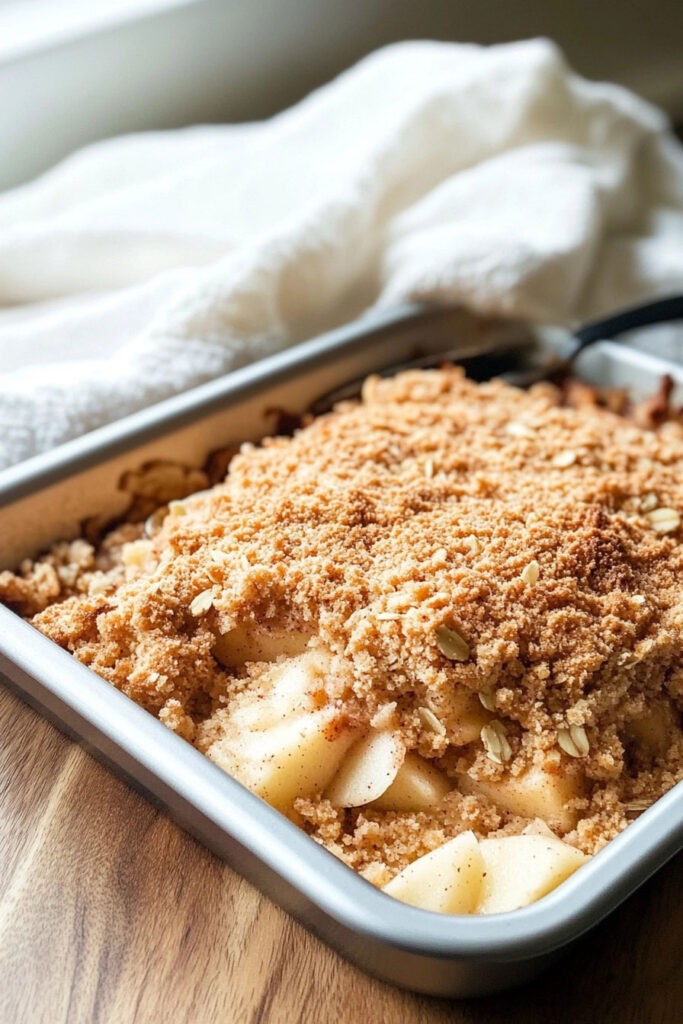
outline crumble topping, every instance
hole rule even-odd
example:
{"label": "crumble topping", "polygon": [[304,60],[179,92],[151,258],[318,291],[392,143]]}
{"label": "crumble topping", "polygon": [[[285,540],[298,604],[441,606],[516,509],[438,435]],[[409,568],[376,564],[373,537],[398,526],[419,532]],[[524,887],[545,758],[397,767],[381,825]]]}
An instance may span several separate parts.
{"label": "crumble topping", "polygon": [[437,371],[409,371],[389,380],[367,379],[360,403],[345,403],[289,437],[267,438],[260,447],[245,444],[232,460],[225,480],[195,496],[148,494],[143,480],[137,482],[148,523],[119,525],[99,543],[60,542],[46,556],[0,575],[0,598],[47,635],[220,764],[220,740],[232,715],[249,704],[274,660],[322,648],[331,658],[313,705],[333,703],[351,723],[392,725],[406,745],[451,778],[453,788],[435,808],[418,812],[336,807],[322,795],[295,801],[295,817],[311,836],[377,884],[465,829],[481,836],[520,834],[530,819],[503,809],[487,794],[486,786],[520,778],[532,767],[571,783],[564,816],[548,823],[553,832],[587,853],[595,852],[682,776],[683,624],[683,425],[662,415],[660,401],[629,421],[616,398],[605,409],[578,383],[567,393],[545,383],[523,393],[497,380],[477,385],[450,366]]}

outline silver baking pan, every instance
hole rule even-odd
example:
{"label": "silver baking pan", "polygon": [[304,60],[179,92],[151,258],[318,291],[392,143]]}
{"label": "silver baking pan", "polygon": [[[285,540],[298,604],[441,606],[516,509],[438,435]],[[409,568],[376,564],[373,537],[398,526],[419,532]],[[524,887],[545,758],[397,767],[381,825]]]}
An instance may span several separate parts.
{"label": "silver baking pan", "polygon": [[[466,996],[493,992],[525,981],[614,909],[683,846],[683,783],[667,794],[559,888],[533,906],[491,918],[436,915],[397,902],[370,885],[143,710],[4,607],[0,606],[0,671],[14,690],[155,802],[161,804],[175,820],[332,947],[370,973],[410,989],[435,995]],[[409,308],[360,321],[303,344],[99,430],[0,474],[0,568],[10,568],[56,539],[78,535],[80,522],[89,516],[122,514],[127,502],[118,485],[124,471],[158,458],[200,466],[212,450],[263,436],[274,429],[273,409],[302,412],[319,396],[350,379],[426,353],[454,349],[466,357],[472,337],[509,341],[517,353],[527,342],[538,350],[562,343],[562,332],[537,331],[531,341],[520,326],[475,321],[460,311],[433,312],[426,319]],[[628,387],[637,398],[654,392],[665,372],[675,379],[679,400],[683,399],[683,368],[604,341],[583,353],[577,371],[595,384]]]}

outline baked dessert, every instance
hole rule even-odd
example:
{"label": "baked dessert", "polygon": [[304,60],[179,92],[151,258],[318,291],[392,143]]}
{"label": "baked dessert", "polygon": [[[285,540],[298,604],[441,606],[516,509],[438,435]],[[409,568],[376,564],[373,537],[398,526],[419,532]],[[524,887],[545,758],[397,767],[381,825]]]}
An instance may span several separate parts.
{"label": "baked dessert", "polygon": [[[526,905],[550,891],[682,777],[683,621],[683,427],[660,396],[628,418],[623,396],[608,395],[608,409],[590,388],[540,385],[524,393],[496,380],[477,386],[454,367],[366,381],[361,402],[343,404],[293,434],[241,447],[223,481],[179,501],[179,494],[208,483],[202,472],[177,469],[170,502],[140,522],[115,525],[100,541],[61,542],[45,555],[0,576],[0,599],[300,826],[354,870],[399,899],[441,912],[494,913]],[[156,485],[141,471],[134,480],[138,515],[162,498]]]}

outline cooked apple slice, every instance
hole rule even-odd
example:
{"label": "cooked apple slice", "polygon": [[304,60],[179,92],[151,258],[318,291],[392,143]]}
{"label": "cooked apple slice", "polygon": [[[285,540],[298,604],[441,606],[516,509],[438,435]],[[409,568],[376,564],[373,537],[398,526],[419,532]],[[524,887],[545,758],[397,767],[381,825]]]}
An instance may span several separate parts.
{"label": "cooked apple slice", "polygon": [[629,721],[625,730],[627,740],[644,747],[653,756],[657,757],[665,754],[669,746],[676,727],[676,718],[671,702],[665,698],[650,705],[641,717]]}
{"label": "cooked apple slice", "polygon": [[383,891],[401,901],[420,908],[441,913],[460,914],[470,914],[474,912],[481,898],[484,880],[484,861],[474,834],[469,831],[459,835],[433,851],[417,859],[383,887]]}
{"label": "cooked apple slice", "polygon": [[459,776],[458,787],[463,793],[485,796],[501,809],[528,818],[543,818],[548,824],[566,832],[576,825],[577,813],[566,806],[568,802],[582,793],[581,775],[563,766],[557,773],[550,773],[537,766],[532,766],[518,776],[508,774],[494,781],[475,780],[466,775]]}
{"label": "cooked apple slice", "polygon": [[455,692],[450,699],[451,706],[454,710],[453,714],[449,716],[448,733],[449,742],[457,746],[468,744],[479,738],[482,727],[493,717],[484,708],[476,694],[464,690]]}
{"label": "cooked apple slice", "polygon": [[554,889],[578,869],[588,858],[580,851],[556,838],[539,835],[521,835],[481,840],[479,846],[486,872],[483,885],[481,901],[477,908],[477,913],[488,914],[501,913],[521,908],[538,900]]}
{"label": "cooked apple slice", "polygon": [[521,835],[539,835],[545,837],[556,838],[554,834],[543,819],[537,818],[529,822],[523,829]]}
{"label": "cooked apple slice", "polygon": [[304,652],[312,635],[311,632],[289,629],[279,625],[258,625],[251,626],[241,625],[226,633],[218,635],[213,646],[213,654],[222,665],[232,669],[240,669],[246,662],[274,661],[282,655],[293,657]]}
{"label": "cooked apple slice", "polygon": [[326,795],[332,804],[339,807],[353,807],[362,806],[381,797],[394,781],[405,757],[405,746],[399,734],[385,730],[371,732],[357,743],[350,752],[330,786]]}
{"label": "cooked apple slice", "polygon": [[261,730],[276,725],[284,719],[298,713],[315,710],[319,704],[313,698],[322,696],[324,701],[324,686],[325,672],[329,665],[329,655],[326,650],[317,649],[269,666],[262,672],[254,684],[253,699],[246,699],[231,713],[231,720],[242,729],[252,729]]}
{"label": "cooked apple slice", "polygon": [[305,653],[273,666],[268,672],[270,691],[267,695],[267,701],[274,725],[281,719],[300,710],[313,710],[317,706],[313,695],[321,695],[325,699],[324,689],[325,673],[329,666],[329,654],[325,651],[319,650]]}
{"label": "cooked apple slice", "polygon": [[299,797],[311,797],[323,791],[337,771],[345,755],[358,736],[358,730],[348,724],[335,708],[331,707],[290,717],[264,730],[231,734],[214,743],[207,751],[207,755],[217,764],[274,807],[284,812],[290,811],[294,800]]}
{"label": "cooked apple slice", "polygon": [[373,807],[380,809],[409,812],[427,810],[437,804],[452,788],[452,784],[445,775],[418,754],[408,753],[394,780],[381,796],[373,802]]}

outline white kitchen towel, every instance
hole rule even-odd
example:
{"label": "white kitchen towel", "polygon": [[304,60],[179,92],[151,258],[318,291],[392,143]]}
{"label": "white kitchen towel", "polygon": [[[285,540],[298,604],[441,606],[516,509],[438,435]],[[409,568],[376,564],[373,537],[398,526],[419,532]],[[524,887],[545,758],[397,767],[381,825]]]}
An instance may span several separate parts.
{"label": "white kitchen towel", "polygon": [[0,467],[9,464],[355,316],[365,308],[409,299],[462,302],[477,310],[566,323],[677,289],[683,281],[683,156],[661,113],[618,86],[586,82],[571,72],[552,43],[538,40],[488,48],[427,42],[405,43],[377,52],[282,115],[260,124],[198,128],[113,139],[80,152],[34,183],[0,197]]}

